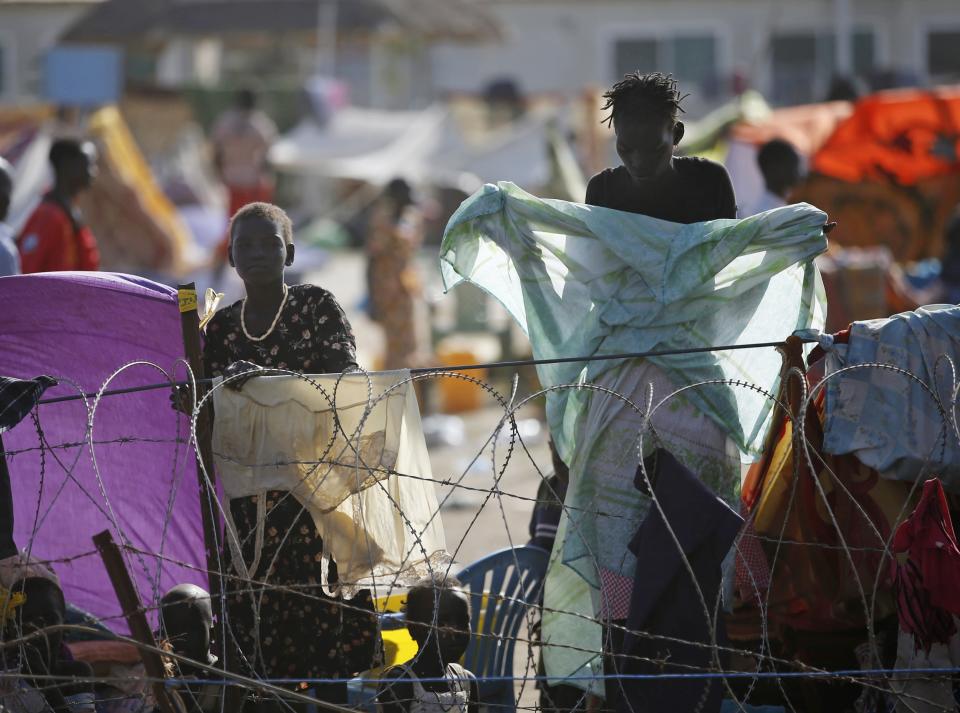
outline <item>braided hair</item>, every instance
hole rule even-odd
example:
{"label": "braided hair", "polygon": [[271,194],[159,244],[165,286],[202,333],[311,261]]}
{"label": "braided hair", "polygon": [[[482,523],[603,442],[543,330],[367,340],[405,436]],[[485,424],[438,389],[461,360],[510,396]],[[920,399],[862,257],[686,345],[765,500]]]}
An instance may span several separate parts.
{"label": "braided hair", "polygon": [[610,112],[601,122],[611,126],[616,118],[625,114],[650,113],[658,114],[676,120],[679,113],[684,111],[680,103],[690,94],[680,95],[677,82],[672,75],[658,72],[644,74],[636,71],[626,75],[602,96],[606,101],[601,110]]}

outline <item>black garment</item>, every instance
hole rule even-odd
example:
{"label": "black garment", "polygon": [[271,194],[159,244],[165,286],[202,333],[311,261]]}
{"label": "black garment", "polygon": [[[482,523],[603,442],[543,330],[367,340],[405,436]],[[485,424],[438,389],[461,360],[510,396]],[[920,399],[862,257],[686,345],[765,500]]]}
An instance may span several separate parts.
{"label": "black garment", "polygon": [[567,483],[554,474],[542,480],[539,486],[529,525],[530,540],[528,544],[548,551],[552,550],[561,516],[567,487]]}
{"label": "black garment", "polygon": [[[46,389],[57,384],[56,380],[48,376],[41,376],[28,380],[23,380],[0,376],[0,434],[16,426],[35,406]],[[14,514],[11,483],[2,440],[0,438],[0,560],[17,554],[18,550],[13,538]]]}
{"label": "black garment", "polygon": [[[743,519],[669,453],[661,449],[652,454],[646,462],[648,468],[657,472],[653,490],[664,514],[654,504],[629,546],[638,559],[623,650],[627,658],[617,660],[620,671],[630,674],[675,673],[715,670],[710,628],[697,588],[701,591],[712,618],[720,612],[717,603],[721,585],[721,565],[743,523]],[[720,709],[723,687],[719,679],[627,679],[622,681],[623,693],[618,711],[714,713]],[[693,582],[666,524],[670,525],[695,576]],[[717,646],[727,645],[721,617],[716,618]],[[660,665],[650,664],[649,660],[670,662]],[[657,636],[693,643],[678,643]]]}
{"label": "black garment", "polygon": [[623,166],[602,171],[591,179],[587,187],[585,203],[592,205],[641,214],[673,222],[686,224],[724,218],[737,218],[737,210],[734,192],[728,173],[722,165],[706,159],[693,157],[674,157],[675,172],[661,179],[651,180],[649,184],[642,186],[633,181]]}
{"label": "black garment", "polygon": [[49,376],[40,376],[33,379],[23,380],[10,377],[0,376],[0,434],[11,429],[23,420],[36,405],[45,390],[59,383],[55,379]]}

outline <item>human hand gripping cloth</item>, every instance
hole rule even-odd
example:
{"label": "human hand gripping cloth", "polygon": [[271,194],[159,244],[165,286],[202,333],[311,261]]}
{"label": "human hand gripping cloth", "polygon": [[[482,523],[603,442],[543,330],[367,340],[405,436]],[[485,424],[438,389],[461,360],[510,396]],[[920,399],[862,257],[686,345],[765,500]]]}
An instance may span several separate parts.
{"label": "human hand gripping cloth", "polygon": [[[507,183],[488,185],[464,203],[448,224],[440,254],[443,281],[447,290],[468,279],[498,299],[527,333],[536,359],[687,349],[775,341],[809,325],[824,324],[825,298],[812,258],[825,250],[824,213],[808,205],[789,206],[748,218],[682,225],[620,211],[536,198]],[[544,650],[548,674],[563,677],[603,670],[599,664],[600,628],[592,621],[602,613],[619,619],[620,584],[633,579],[636,559],[624,547],[647,513],[650,501],[632,487],[643,415],[620,399],[593,390],[561,389],[547,394],[547,417],[558,451],[570,467],[570,488],[546,582],[545,605],[574,615],[544,615],[544,635],[560,646]],[[662,445],[729,502],[735,502],[739,485],[738,449],[746,459],[760,452],[770,420],[771,403],[756,391],[716,384],[700,387],[673,398],[651,418]],[[678,388],[707,380],[742,380],[776,392],[781,360],[773,349],[679,355],[626,361],[616,360],[540,365],[537,372],[544,388],[568,384],[596,384],[622,395],[644,409],[648,384],[653,384],[654,405]],[[645,439],[644,452],[653,448],[652,438]]]}
{"label": "human hand gripping cloth", "polygon": [[[362,586],[406,584],[449,562],[416,399],[407,370],[367,374],[256,377],[245,383],[241,391],[221,387],[218,379],[213,395],[215,413],[213,447],[217,471],[227,498],[237,498],[277,490],[289,491],[311,515],[324,544],[325,553],[337,563],[340,591],[350,597]],[[226,533],[236,569],[249,579],[270,566],[256,555],[251,563],[243,561],[234,525]],[[257,542],[261,542],[265,511],[258,513]],[[224,502],[224,511],[230,520],[230,507]]]}

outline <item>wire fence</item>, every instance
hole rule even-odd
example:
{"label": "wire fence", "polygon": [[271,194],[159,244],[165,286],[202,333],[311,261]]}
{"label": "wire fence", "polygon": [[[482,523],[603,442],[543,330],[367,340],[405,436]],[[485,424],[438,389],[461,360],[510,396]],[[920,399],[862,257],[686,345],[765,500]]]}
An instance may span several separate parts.
{"label": "wire fence", "polygon": [[[427,573],[438,580],[460,571],[463,546],[494,539],[479,523],[482,512],[496,512],[513,554],[468,593],[476,610],[469,649],[489,652],[474,676],[487,710],[601,709],[619,696],[621,710],[644,710],[639,698],[667,685],[700,686],[699,710],[710,710],[718,690],[732,711],[770,703],[790,711],[829,710],[953,710],[953,683],[960,665],[943,645],[921,655],[905,644],[897,614],[893,537],[897,526],[910,516],[925,479],[938,475],[928,466],[911,482],[889,481],[823,449],[823,395],[827,384],[858,369],[883,369],[925,389],[940,427],[931,464],[960,436],[956,420],[957,387],[946,397],[903,369],[877,363],[842,369],[815,382],[799,369],[786,369],[777,394],[745,381],[704,381],[665,393],[623,394],[601,384],[571,384],[519,395],[516,377],[508,394],[459,367],[413,371],[378,392],[371,373],[344,374],[332,381],[281,370],[260,370],[256,375],[283,377],[311,388],[314,412],[327,411],[332,425],[317,457],[306,460],[282,456],[243,466],[266,473],[292,467],[310,475],[306,491],[261,497],[254,508],[258,524],[238,520],[209,463],[197,462],[201,483],[217,496],[205,504],[218,527],[209,558],[171,556],[168,543],[182,535],[182,502],[197,497],[197,483],[190,481],[202,420],[219,396],[251,377],[243,373],[218,381],[176,380],[159,365],[124,365],[95,392],[45,399],[19,429],[35,429],[37,444],[6,451],[13,480],[36,477],[37,494],[29,541],[19,543],[34,560],[64,573],[67,595],[84,585],[69,576],[73,566],[97,567],[98,549],[82,542],[69,557],[37,547],[49,528],[70,528],[70,522],[49,522],[52,505],[67,492],[77,493],[114,536],[138,585],[140,608],[156,623],[165,586],[177,574],[210,583],[218,613],[212,644],[219,661],[190,659],[161,633],[158,645],[98,627],[45,620],[38,626],[13,608],[3,635],[0,701],[25,697],[22,683],[50,698],[77,689],[94,692],[100,710],[149,710],[155,703],[150,684],[162,683],[184,710],[231,710],[230,689],[281,710],[373,708],[378,700],[406,708],[411,687],[382,668],[397,654],[393,625],[375,611]],[[671,451],[671,437],[660,428],[694,390],[716,386],[760,392],[773,406],[773,425],[765,453],[745,476],[739,467],[717,494],[745,518],[728,557],[712,563],[706,578],[685,534],[690,525],[662,498],[658,474],[645,458],[658,447]],[[656,513],[663,521],[678,582],[698,603],[683,618],[700,633],[694,637],[672,634],[670,620],[638,628],[606,608],[607,583],[589,582],[593,611],[556,605],[556,572],[567,564],[564,537],[596,542],[576,528],[637,528]],[[521,413],[564,389],[589,394],[591,402],[616,401],[641,420],[618,456],[635,471],[643,505],[632,510],[604,509],[611,497],[564,499],[549,486],[551,473],[517,425]],[[496,413],[488,433],[474,442],[459,473],[405,472],[364,445],[383,405],[422,382],[456,379],[481,390]],[[352,471],[356,491],[379,493],[395,526],[411,543],[391,571],[353,580],[332,578],[329,556],[293,566],[286,552],[307,553],[304,521],[317,513],[303,502],[331,487],[333,473]],[[187,384],[195,397],[189,417],[165,439],[98,433],[98,413],[105,399]],[[142,442],[171,448],[169,486],[162,512],[123,513],[137,502],[133,494],[112,495],[123,474],[111,473],[107,448],[134,448]],[[163,657],[166,676],[150,677],[133,656],[83,673],[58,671],[56,654],[36,655],[62,639],[73,645],[94,639]],[[505,502],[534,507],[563,502],[562,536],[538,569],[523,561],[527,522],[511,520]],[[443,556],[432,550],[426,533],[449,514],[458,492],[472,496],[476,510],[458,541],[447,541]],[[50,444],[44,436],[44,409],[72,400],[83,405],[83,437]],[[305,629],[315,635],[317,649],[296,651],[304,666],[281,676],[271,662],[277,636],[303,642]],[[414,657],[442,656],[442,644],[463,630],[440,620],[437,593],[428,647]],[[400,485],[443,494],[428,517],[411,515]],[[366,382],[362,415],[344,421],[341,391],[348,379]],[[135,366],[158,370],[166,380],[137,387],[110,388],[119,375]],[[162,524],[157,548],[138,546],[137,523],[143,517]],[[126,614],[111,601],[98,612],[101,626],[126,632]],[[563,626],[586,626],[597,635],[574,643],[553,633]],[[518,471],[547,484],[534,496],[513,489]],[[422,684],[456,688],[442,666],[436,675],[421,675]],[[355,533],[377,528],[361,507],[353,509]],[[39,455],[39,473],[18,472],[18,461]],[[472,476],[481,461],[489,463],[485,485]],[[539,363],[526,360],[481,367],[510,369]],[[591,474],[574,467],[571,489]],[[602,570],[598,554],[579,569]],[[563,661],[583,662],[576,671],[557,668]],[[347,667],[367,650],[368,666]],[[569,696],[566,704],[550,703],[559,691]],[[284,574],[290,569],[310,577],[292,580]],[[647,574],[623,569],[640,584]],[[218,464],[231,463],[230,453],[218,453]],[[81,463],[94,477],[80,479]],[[774,341],[744,348],[782,346]]]}

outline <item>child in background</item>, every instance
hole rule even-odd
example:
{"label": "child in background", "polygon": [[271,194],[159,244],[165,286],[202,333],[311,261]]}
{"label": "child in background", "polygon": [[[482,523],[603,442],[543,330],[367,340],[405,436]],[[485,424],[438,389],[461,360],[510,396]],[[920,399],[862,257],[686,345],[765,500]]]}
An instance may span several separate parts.
{"label": "child in background", "polygon": [[[160,619],[161,639],[172,652],[189,660],[176,659],[173,663],[177,678],[202,680],[210,677],[206,669],[192,665],[191,661],[210,666],[217,664],[217,657],[210,653],[211,634],[213,626],[213,612],[209,593],[194,584],[182,584],[171,588],[160,600]],[[186,683],[179,693],[189,713],[204,713],[220,710],[221,686]]]}
{"label": "child in background", "polygon": [[[87,663],[73,660],[63,643],[63,633],[59,631],[44,631],[49,628],[64,625],[67,609],[62,590],[54,580],[46,577],[29,576],[16,582],[10,590],[13,596],[21,601],[5,630],[6,640],[23,637],[29,639],[18,647],[20,671],[24,677],[20,693],[14,696],[19,702],[30,697],[29,689],[40,692],[47,705],[42,711],[51,710],[57,713],[91,713],[95,710],[92,680],[93,671]],[[0,697],[0,706],[10,706],[10,710],[17,710],[13,702]],[[13,662],[8,657],[2,668],[9,670]],[[49,677],[55,677],[57,684],[52,686]]]}
{"label": "child in background", "polygon": [[760,148],[757,157],[757,163],[764,180],[765,191],[744,215],[753,215],[787,205],[789,198],[803,177],[803,160],[796,148],[790,142],[777,138],[769,141]]}
{"label": "child in background", "polygon": [[377,697],[381,713],[477,713],[479,708],[476,678],[458,663],[466,651],[470,641],[470,602],[459,581],[450,575],[444,578],[424,578],[408,591],[406,606],[407,629],[418,645],[418,653],[410,663],[394,667],[386,672]]}

